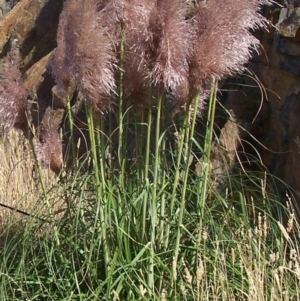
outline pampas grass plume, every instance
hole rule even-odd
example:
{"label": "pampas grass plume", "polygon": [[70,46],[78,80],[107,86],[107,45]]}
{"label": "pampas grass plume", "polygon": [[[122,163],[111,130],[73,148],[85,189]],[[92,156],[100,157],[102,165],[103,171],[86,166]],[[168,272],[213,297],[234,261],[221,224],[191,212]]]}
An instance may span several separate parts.
{"label": "pampas grass plume", "polygon": [[27,108],[27,94],[23,84],[22,78],[15,59],[13,51],[10,51],[7,55],[1,62],[0,73],[0,122],[5,128],[9,128],[13,127],[24,130],[27,124],[26,112]]}
{"label": "pampas grass plume", "polygon": [[122,12],[120,23],[124,24],[123,30],[124,30],[124,93],[126,99],[130,98],[131,102],[140,104],[147,101],[150,83],[149,78],[150,71],[149,64],[149,59],[151,36],[149,28],[151,15],[155,7],[155,1],[151,0],[131,0],[129,1],[124,1],[124,9]]}
{"label": "pampas grass plume", "polygon": [[163,84],[164,88],[168,90],[170,89],[174,91],[185,81],[188,75],[188,58],[190,43],[190,32],[189,25],[185,19],[185,6],[182,0],[157,0],[157,12],[153,23],[150,25],[153,33],[153,69],[151,73],[153,80],[155,84]]}
{"label": "pampas grass plume", "polygon": [[59,122],[61,121],[54,120],[49,107],[46,111],[45,115],[41,124],[40,134],[40,138],[35,148],[37,158],[40,163],[42,167],[50,167],[51,170],[58,174],[61,169],[63,160],[62,159],[62,141],[61,136],[59,130]]}
{"label": "pampas grass plume", "polygon": [[113,44],[114,37],[110,36],[104,21],[105,17],[101,15],[103,10],[99,11],[99,1],[95,0],[84,1],[74,0],[67,0],[59,22],[57,40],[57,47],[55,51],[54,58],[50,64],[60,93],[60,97],[67,97],[69,87],[74,89],[79,88],[85,97],[92,105],[96,110],[105,111],[110,108],[110,103],[106,101],[104,96],[109,94],[115,88],[114,75],[114,63]]}
{"label": "pampas grass plume", "polygon": [[[222,80],[227,77],[243,71],[254,50],[258,50],[260,44],[250,31],[259,28],[266,28],[267,22],[260,13],[261,6],[273,4],[273,0],[214,0],[200,1],[192,14],[186,17],[186,4],[181,0],[67,0],[59,22],[57,41],[57,47],[51,66],[61,97],[66,97],[71,90],[78,88],[95,109],[103,112],[108,110],[112,106],[110,97],[116,86],[115,80],[117,60],[117,47],[124,42],[124,61],[119,63],[125,74],[125,96],[132,95],[146,88],[150,81],[156,86],[160,86],[182,99],[193,94],[195,90],[201,90],[203,95],[207,95],[212,79]],[[121,31],[124,35],[121,39]]]}
{"label": "pampas grass plume", "polygon": [[259,11],[263,4],[269,5],[274,2],[270,0],[218,0],[208,1],[204,4],[200,4],[196,11],[192,21],[194,28],[194,50],[190,65],[191,72],[190,77],[192,85],[198,89],[202,90],[210,87],[210,83],[213,78],[220,80],[245,70],[245,65],[251,57],[253,50],[258,50],[260,43],[249,31],[258,28],[265,28],[267,24],[266,20],[262,16]]}

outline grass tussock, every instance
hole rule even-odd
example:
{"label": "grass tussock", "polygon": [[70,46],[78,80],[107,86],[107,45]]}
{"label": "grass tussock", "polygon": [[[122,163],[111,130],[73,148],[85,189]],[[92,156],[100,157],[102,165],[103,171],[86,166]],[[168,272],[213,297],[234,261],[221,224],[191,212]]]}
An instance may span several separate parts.
{"label": "grass tussock", "polygon": [[[13,227],[14,223],[7,219],[6,227],[2,233],[3,247],[0,252],[1,259],[0,296],[3,300],[69,300],[165,300],[299,300],[299,236],[300,230],[290,198],[286,197],[287,205],[285,209],[262,172],[245,174],[237,165],[233,169],[225,187],[216,189],[210,179],[210,172],[205,169],[205,162],[195,144],[192,149],[189,144],[193,130],[193,113],[178,133],[178,148],[174,150],[165,146],[164,151],[149,154],[148,165],[136,163],[134,170],[123,167],[122,172],[115,172],[108,163],[107,145],[110,141],[103,132],[94,131],[94,144],[86,160],[98,160],[97,168],[93,166],[87,173],[79,165],[72,175],[66,174],[46,185],[46,174],[40,175],[33,191],[37,201],[29,204],[26,210],[34,205],[32,212],[47,220],[41,220],[27,216],[22,218],[22,232]],[[54,202],[58,198],[66,207],[56,218]],[[191,165],[192,160],[202,165],[202,171],[197,173]],[[165,152],[172,152],[166,162]],[[23,177],[25,171],[19,171],[18,177]],[[124,164],[128,164],[128,157],[123,157]],[[19,164],[24,167],[28,162],[24,160]],[[284,222],[282,216],[287,216],[288,220]],[[164,136],[159,136],[158,145]],[[93,126],[95,121],[90,121],[89,125]]]}

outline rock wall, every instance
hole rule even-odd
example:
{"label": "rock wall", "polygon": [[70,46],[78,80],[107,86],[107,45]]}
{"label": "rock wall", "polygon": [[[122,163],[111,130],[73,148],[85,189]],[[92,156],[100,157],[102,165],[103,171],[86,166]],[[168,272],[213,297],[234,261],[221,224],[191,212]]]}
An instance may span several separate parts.
{"label": "rock wall", "polygon": [[[287,188],[280,180],[284,181],[296,191],[300,191],[300,124],[299,119],[300,107],[300,7],[299,1],[281,1],[282,7],[276,6],[267,9],[265,13],[273,25],[268,32],[257,33],[262,45],[261,52],[249,64],[249,70],[253,73],[253,77],[243,75],[238,81],[243,87],[237,85],[237,91],[230,93],[224,103],[227,109],[232,113],[237,130],[229,132],[230,139],[235,139],[237,148],[233,147],[232,143],[228,145],[223,141],[223,145],[230,154],[238,149],[241,153],[245,152],[255,156],[274,176],[280,178],[276,183],[279,194],[283,201],[287,200],[286,194]],[[251,163],[247,162],[245,156],[241,155],[242,160],[245,160],[247,167],[258,168]],[[223,129],[230,128],[229,120]],[[299,197],[295,196],[298,205],[300,201]],[[226,141],[224,134],[220,135]],[[236,162],[236,157],[231,160]]]}

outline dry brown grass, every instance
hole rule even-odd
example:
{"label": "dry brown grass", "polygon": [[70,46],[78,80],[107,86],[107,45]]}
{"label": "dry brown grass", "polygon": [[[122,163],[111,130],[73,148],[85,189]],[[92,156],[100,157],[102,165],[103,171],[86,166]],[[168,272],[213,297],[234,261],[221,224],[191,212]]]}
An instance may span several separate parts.
{"label": "dry brown grass", "polygon": [[[59,189],[54,192],[49,192],[50,188],[57,183],[58,179],[53,172],[48,169],[41,169],[42,180],[47,192],[47,201],[45,198],[33,154],[28,141],[19,131],[12,130],[8,132],[4,132],[0,138],[0,156],[1,160],[0,169],[0,203],[25,212],[33,216],[43,216],[49,209],[47,203],[51,202],[51,210],[58,210],[63,204],[59,196]],[[7,224],[12,225],[12,221],[15,226],[22,225],[27,219],[27,215],[18,212],[0,205],[0,235]]]}

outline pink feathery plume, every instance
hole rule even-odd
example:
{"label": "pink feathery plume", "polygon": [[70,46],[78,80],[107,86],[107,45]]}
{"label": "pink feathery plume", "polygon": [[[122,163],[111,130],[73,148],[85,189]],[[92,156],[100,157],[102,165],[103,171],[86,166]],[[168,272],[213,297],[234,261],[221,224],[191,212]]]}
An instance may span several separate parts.
{"label": "pink feathery plume", "polygon": [[128,51],[130,51],[137,54],[142,63],[145,58],[149,55],[149,46],[151,39],[150,24],[153,12],[156,8],[156,0],[128,0],[124,1],[123,10],[120,16],[123,27],[125,38],[126,43],[128,46]]}
{"label": "pink feathery plume", "polygon": [[54,76],[55,77],[60,95],[65,96],[68,92],[68,88],[79,88],[82,92],[88,102],[90,102],[95,109],[102,112],[108,110],[112,104],[106,101],[106,97],[115,88],[114,73],[114,38],[103,21],[105,19],[102,15],[105,9],[99,10],[99,1],[95,0],[84,1],[80,0],[67,0],[59,22],[57,41],[57,48],[51,65]]}
{"label": "pink feathery plume", "polygon": [[2,61],[0,71],[0,122],[5,128],[9,128],[13,127],[24,130],[27,124],[26,112],[27,110],[27,94],[22,81],[21,75],[14,57],[14,53],[10,52]]}
{"label": "pink feathery plume", "polygon": [[263,4],[269,5],[274,2],[271,0],[253,0],[249,1],[241,0],[215,0],[215,1],[200,5],[196,10],[192,23],[194,28],[194,50],[193,55],[190,61],[190,77],[192,86],[197,89],[204,90],[209,88],[210,83],[213,78],[220,80],[245,70],[245,65],[251,57],[254,50],[257,52],[260,44],[259,40],[252,35],[250,31],[259,28],[266,28],[267,22],[260,13],[260,9]]}
{"label": "pink feathery plume", "polygon": [[50,167],[51,170],[57,173],[59,173],[61,169],[63,160],[62,159],[62,142],[61,137],[59,131],[59,125],[60,119],[59,121],[55,120],[51,114],[51,109],[47,108],[45,115],[41,124],[40,135],[40,142],[38,142],[35,148],[37,156],[37,158],[40,163],[42,167]]}
{"label": "pink feathery plume", "polygon": [[151,0],[127,0],[124,4],[124,8],[120,17],[123,18],[120,20],[123,25],[124,43],[124,62],[123,66],[124,70],[124,94],[126,98],[130,98],[131,102],[140,104],[148,100],[149,86],[150,85],[149,78],[150,71],[149,64],[149,54],[150,50],[149,46],[151,40],[149,28],[151,15],[155,6],[155,1]]}
{"label": "pink feathery plume", "polygon": [[152,45],[153,61],[153,66],[151,74],[153,80],[155,84],[162,84],[165,89],[174,91],[185,82],[188,76],[188,57],[190,49],[190,30],[188,22],[185,19],[185,6],[182,0],[157,0],[157,12],[152,21],[151,28],[153,35]]}

